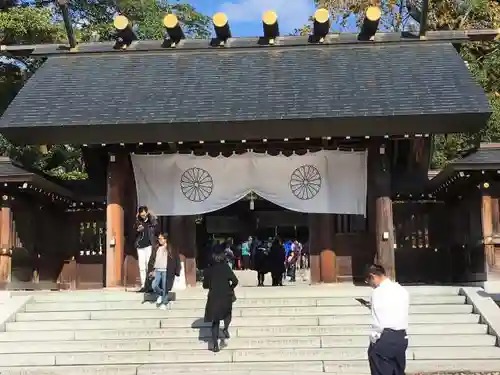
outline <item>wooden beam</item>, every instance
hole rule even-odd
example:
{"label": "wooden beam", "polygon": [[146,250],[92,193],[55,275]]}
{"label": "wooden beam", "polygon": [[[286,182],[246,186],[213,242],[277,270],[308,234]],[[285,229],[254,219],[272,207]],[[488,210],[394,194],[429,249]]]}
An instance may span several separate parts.
{"label": "wooden beam", "polygon": [[125,182],[131,178],[127,175],[128,169],[127,167],[128,155],[124,153],[118,153],[109,156],[107,179],[107,212],[106,210],[107,229],[106,233],[107,237],[106,260],[106,279],[105,281],[106,287],[115,287],[123,285],[123,272],[125,244],[124,203]]}
{"label": "wooden beam", "polygon": [[321,261],[320,257],[321,251],[321,214],[308,214],[309,228],[309,242],[310,264],[310,272],[311,284],[317,284],[321,282]]}
{"label": "wooden beam", "polygon": [[182,249],[183,254],[185,258],[185,269],[186,285],[192,287],[196,287],[197,278],[196,277],[197,273],[196,258],[197,249],[196,244],[196,227],[195,216],[183,216],[183,227],[184,245]]}
{"label": "wooden beam", "polygon": [[[160,52],[171,53],[177,50],[197,50],[218,53],[220,48],[211,47],[210,40],[186,39],[177,44],[175,48],[164,48],[162,40],[146,40],[136,41],[126,50],[114,50],[115,41],[82,43],[72,49],[69,45],[53,44],[19,45],[1,45],[0,50],[16,56],[24,56],[33,55],[40,56],[63,55],[80,55],[116,53],[121,54],[139,52]],[[497,40],[500,35],[500,29],[479,29],[474,30],[428,31],[425,35],[425,39],[420,39],[418,35],[408,33],[392,32],[381,32],[376,34],[374,40],[369,42],[359,41],[357,33],[346,33],[328,34],[320,45],[325,46],[343,45],[368,43],[372,44],[401,43],[405,44],[414,43],[438,42],[458,44],[479,41],[490,41]],[[276,38],[274,46],[259,46],[258,42],[259,38],[230,38],[225,45],[224,49],[275,48],[280,46],[285,47],[304,46],[311,45],[317,47],[318,43],[310,43],[307,36],[284,36]]]}
{"label": "wooden beam", "polygon": [[382,138],[374,138],[370,147],[369,152],[370,166],[371,170],[369,172],[371,176],[370,184],[367,188],[371,190],[369,195],[374,199],[374,222],[372,223],[375,237],[376,249],[376,254],[375,261],[384,267],[388,276],[394,280],[396,277],[395,263],[393,210],[392,210],[391,187],[390,156],[389,141]]}
{"label": "wooden beam", "polygon": [[500,203],[498,198],[492,198],[492,220],[493,234],[496,235],[500,232]]}
{"label": "wooden beam", "polygon": [[194,216],[171,216],[169,219],[169,225],[170,239],[173,251],[179,255],[181,261],[184,265],[185,279],[187,287],[188,286],[196,287],[196,225]]}
{"label": "wooden beam", "polygon": [[12,213],[10,205],[10,197],[4,195],[1,202],[2,204],[0,211],[0,287],[5,284],[9,283],[11,280],[11,268],[12,266],[11,261],[13,241],[12,235],[13,233],[13,226]]}
{"label": "wooden beam", "polygon": [[482,230],[484,249],[486,270],[485,271],[487,275],[491,271],[496,267],[495,252],[495,247],[493,239],[493,206],[492,204],[493,200],[487,187],[486,188],[483,184],[482,188],[481,211]]}
{"label": "wooden beam", "polygon": [[337,282],[337,266],[336,255],[333,246],[334,230],[335,232],[334,221],[335,214],[319,214],[319,229],[321,237],[320,258],[321,280],[324,283],[333,283]]}
{"label": "wooden beam", "polygon": [[420,20],[419,37],[421,38],[425,38],[427,32],[428,16],[429,4],[429,0],[422,0],[421,12],[420,16]]}

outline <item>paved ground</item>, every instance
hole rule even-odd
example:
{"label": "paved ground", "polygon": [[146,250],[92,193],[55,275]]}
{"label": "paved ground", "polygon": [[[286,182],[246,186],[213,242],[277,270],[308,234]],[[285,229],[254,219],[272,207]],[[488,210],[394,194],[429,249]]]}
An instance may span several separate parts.
{"label": "paved ground", "polygon": [[[257,286],[257,271],[247,270],[245,271],[234,271],[239,280],[241,286],[250,287]],[[300,285],[308,285],[310,278],[310,270],[298,270],[296,276],[296,282],[294,283],[288,281],[289,277],[283,284],[289,286]],[[272,286],[271,274],[266,274],[265,282],[265,286]]]}

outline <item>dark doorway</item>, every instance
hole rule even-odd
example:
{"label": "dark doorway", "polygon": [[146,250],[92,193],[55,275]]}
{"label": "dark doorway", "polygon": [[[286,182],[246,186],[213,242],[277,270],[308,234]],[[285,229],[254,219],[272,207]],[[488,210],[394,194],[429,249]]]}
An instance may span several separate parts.
{"label": "dark doorway", "polygon": [[234,243],[236,248],[250,236],[263,240],[279,236],[284,240],[297,238],[304,244],[308,239],[308,214],[288,210],[263,199],[254,196],[252,200],[247,197],[223,209],[207,214],[198,216],[197,221],[197,263],[201,269],[206,266],[212,245],[214,241],[222,242],[231,239]]}

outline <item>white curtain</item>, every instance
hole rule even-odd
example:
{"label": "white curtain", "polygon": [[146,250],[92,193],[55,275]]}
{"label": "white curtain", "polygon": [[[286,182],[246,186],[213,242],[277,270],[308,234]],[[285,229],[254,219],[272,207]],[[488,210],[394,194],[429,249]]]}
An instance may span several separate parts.
{"label": "white curtain", "polygon": [[366,152],[319,151],[315,153],[287,156],[282,155],[274,156],[249,152],[242,155],[212,157],[176,154],[172,155],[132,155],[139,205],[148,205],[157,215],[193,215],[207,213],[221,209],[241,199],[252,191],[265,199],[290,210],[307,213],[330,213],[366,215]]}

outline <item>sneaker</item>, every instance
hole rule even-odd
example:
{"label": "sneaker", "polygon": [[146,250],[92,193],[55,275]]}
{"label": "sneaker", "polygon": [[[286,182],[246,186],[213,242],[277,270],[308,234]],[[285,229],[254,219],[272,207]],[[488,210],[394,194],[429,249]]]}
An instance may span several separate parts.
{"label": "sneaker", "polygon": [[163,302],[163,298],[162,296],[158,296],[156,302],[157,305],[159,305]]}
{"label": "sneaker", "polygon": [[159,307],[160,310],[166,310],[167,308],[168,307],[164,304],[161,304]]}

